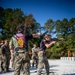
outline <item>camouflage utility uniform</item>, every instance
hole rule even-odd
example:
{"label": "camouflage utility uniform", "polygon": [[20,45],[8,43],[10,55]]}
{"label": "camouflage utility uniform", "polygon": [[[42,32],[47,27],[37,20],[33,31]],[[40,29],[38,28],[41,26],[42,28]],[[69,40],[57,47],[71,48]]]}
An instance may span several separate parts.
{"label": "camouflage utility uniform", "polygon": [[[14,71],[14,75],[20,75],[20,71],[23,64],[24,73],[23,71],[23,74],[26,75],[30,75],[30,70],[29,72],[30,64],[30,59],[28,53],[28,40],[33,37],[32,36],[31,34],[27,34],[25,35],[21,33],[18,33],[12,37],[10,43],[9,44],[10,46],[14,46],[14,65],[15,67]],[[22,48],[19,47],[18,44],[16,37],[16,35],[19,36],[25,36],[24,45],[24,47]]]}
{"label": "camouflage utility uniform", "polygon": [[2,48],[3,55],[2,59],[7,72],[9,71],[10,59],[11,58],[10,55],[10,51],[9,47],[8,42],[6,39],[5,41],[7,44],[2,45],[1,49]]}
{"label": "camouflage utility uniform", "polygon": [[1,72],[5,72],[6,70],[6,60],[7,62],[6,57],[3,51],[2,52],[2,48],[0,48],[0,70]]}
{"label": "camouflage utility uniform", "polygon": [[2,72],[2,50],[0,46],[0,72]]}
{"label": "camouflage utility uniform", "polygon": [[32,66],[33,68],[36,63],[36,67],[37,69],[38,59],[38,48],[34,47],[32,49]]}
{"label": "camouflage utility uniform", "polygon": [[1,47],[3,44],[3,40],[0,44],[0,72],[2,72],[2,62],[3,64],[2,60],[3,54]]}
{"label": "camouflage utility uniform", "polygon": [[41,75],[42,69],[45,65],[46,73],[48,75],[49,75],[49,65],[48,60],[45,54],[45,50],[46,50],[45,44],[48,43],[45,39],[43,39],[40,44],[40,49],[38,53],[38,66],[37,75]]}

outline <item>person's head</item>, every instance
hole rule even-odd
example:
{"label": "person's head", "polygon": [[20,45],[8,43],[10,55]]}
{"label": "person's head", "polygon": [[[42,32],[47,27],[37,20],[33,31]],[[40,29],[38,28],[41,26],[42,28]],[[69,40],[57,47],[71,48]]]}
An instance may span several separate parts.
{"label": "person's head", "polygon": [[34,44],[33,47],[36,47],[36,44]]}
{"label": "person's head", "polygon": [[18,25],[17,28],[17,32],[19,32],[24,33],[24,29],[25,29],[24,25]]}
{"label": "person's head", "polygon": [[4,41],[5,46],[6,45],[8,45],[8,40],[6,38]]}
{"label": "person's head", "polygon": [[50,40],[51,39],[51,35],[49,34],[47,34],[43,37],[47,40]]}

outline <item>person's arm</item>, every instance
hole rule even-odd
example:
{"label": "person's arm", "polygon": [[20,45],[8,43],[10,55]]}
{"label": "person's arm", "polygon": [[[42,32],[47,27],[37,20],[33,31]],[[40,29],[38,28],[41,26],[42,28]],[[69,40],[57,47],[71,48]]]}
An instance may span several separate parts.
{"label": "person's arm", "polygon": [[5,54],[5,45],[3,45],[1,46],[2,54]]}
{"label": "person's arm", "polygon": [[9,45],[11,56],[11,61],[15,60],[14,59],[14,49],[13,44],[13,40],[11,39],[9,43]]}
{"label": "person's arm", "polygon": [[34,48],[32,48],[32,55],[34,52]]}
{"label": "person's arm", "polygon": [[11,61],[14,61],[14,50],[11,49],[10,51],[11,53]]}
{"label": "person's arm", "polygon": [[46,48],[48,48],[52,46],[54,44],[55,44],[56,41],[52,41],[51,43],[47,44],[45,44]]}
{"label": "person's arm", "polygon": [[32,47],[32,51],[33,53],[33,49]]}
{"label": "person's arm", "polygon": [[36,34],[32,34],[33,37],[38,37],[42,34],[40,32]]}
{"label": "person's arm", "polygon": [[13,46],[13,40],[11,39],[9,43],[9,47],[11,51],[12,50],[14,49]]}

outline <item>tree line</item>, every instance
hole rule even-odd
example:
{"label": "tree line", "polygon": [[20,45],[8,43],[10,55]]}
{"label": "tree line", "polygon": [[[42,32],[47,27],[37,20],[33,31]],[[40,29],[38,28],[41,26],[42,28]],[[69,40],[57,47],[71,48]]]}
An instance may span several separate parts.
{"label": "tree line", "polygon": [[[50,58],[60,58],[62,56],[67,56],[67,51],[70,50],[73,52],[70,52],[74,54],[70,56],[73,56],[74,55],[75,49],[75,18],[72,18],[69,20],[65,18],[61,20],[57,20],[55,21],[51,19],[49,19],[45,22],[43,26],[41,27],[40,23],[38,23],[35,19],[32,14],[28,14],[28,15],[24,13],[21,9],[17,8],[13,9],[9,8],[4,9],[3,7],[0,7],[0,40],[6,39],[6,38],[10,40],[11,37],[16,33],[16,29],[17,25],[21,24],[25,26],[25,33],[38,33],[36,32],[40,31],[42,32],[42,36],[41,34],[40,38],[35,38],[29,41],[29,49],[31,52],[31,49],[34,43],[35,43],[38,47],[41,40],[44,36],[47,32],[48,33],[52,35],[52,36],[55,35],[56,35],[55,40],[56,38],[59,39],[55,41],[57,41],[56,44],[47,50],[47,57]],[[62,40],[59,40],[60,39]]]}

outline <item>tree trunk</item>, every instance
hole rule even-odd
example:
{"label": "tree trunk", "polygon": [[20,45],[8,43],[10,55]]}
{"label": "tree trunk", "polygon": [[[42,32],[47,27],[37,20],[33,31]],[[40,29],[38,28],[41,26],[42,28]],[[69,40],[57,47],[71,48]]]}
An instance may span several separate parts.
{"label": "tree trunk", "polygon": [[71,53],[69,49],[68,52],[68,56],[69,58],[71,54],[69,53]]}

